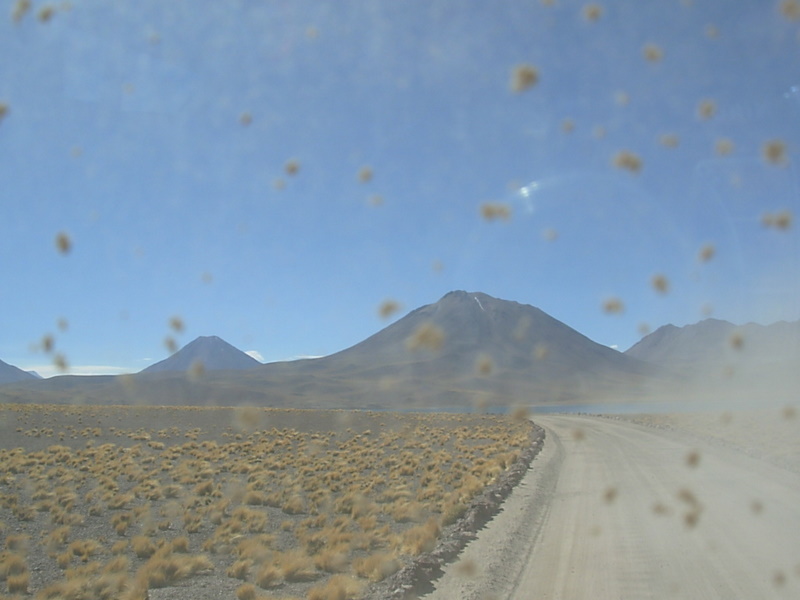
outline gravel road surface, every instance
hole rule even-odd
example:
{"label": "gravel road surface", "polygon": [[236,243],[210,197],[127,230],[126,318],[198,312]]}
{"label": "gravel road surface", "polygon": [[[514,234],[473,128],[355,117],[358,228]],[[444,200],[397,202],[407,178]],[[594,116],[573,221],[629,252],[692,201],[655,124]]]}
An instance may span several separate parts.
{"label": "gravel road surface", "polygon": [[426,599],[633,599],[800,598],[800,477],[797,473],[742,451],[684,431],[601,417],[552,415],[534,418],[547,431],[544,448],[500,512],[437,581]]}

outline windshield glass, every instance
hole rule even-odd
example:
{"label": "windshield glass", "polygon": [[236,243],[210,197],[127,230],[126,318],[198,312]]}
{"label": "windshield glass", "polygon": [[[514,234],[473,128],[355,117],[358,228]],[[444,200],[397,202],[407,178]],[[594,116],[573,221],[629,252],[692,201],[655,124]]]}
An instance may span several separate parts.
{"label": "windshield glass", "polygon": [[[330,2],[316,1],[16,2],[0,20],[0,256],[3,264],[0,398],[5,406],[3,449],[33,452],[95,439],[78,433],[97,419],[97,445],[113,443],[120,453],[144,453],[150,470],[178,468],[178,449],[170,459],[170,426],[183,444],[257,443],[247,437],[267,428],[261,409],[350,409],[436,415],[413,424],[325,414],[318,428],[281,413],[272,443],[306,457],[348,434],[336,451],[376,452],[389,470],[406,465],[424,488],[418,454],[445,452],[450,470],[478,459],[467,451],[477,445],[497,463],[476,467],[474,490],[456,498],[417,487],[376,482],[382,501],[363,491],[344,501],[326,479],[324,503],[306,483],[273,503],[270,525],[247,532],[283,540],[276,547],[303,564],[293,576],[286,555],[274,580],[255,569],[265,555],[229,550],[234,541],[193,537],[191,516],[178,531],[212,562],[181,565],[187,573],[227,575],[226,592],[311,597],[336,574],[352,578],[338,597],[356,597],[419,554],[463,514],[471,498],[544,439],[592,440],[593,422],[519,418],[558,412],[624,413],[632,427],[669,428],[736,446],[745,429],[707,433],[742,410],[764,426],[748,451],[797,474],[799,453],[793,432],[800,357],[800,253],[796,220],[800,204],[800,2],[793,0],[538,1]],[[269,490],[252,481],[203,476],[200,463],[174,486],[215,482],[192,503],[163,481],[149,523],[177,523],[177,512],[228,500],[202,516],[210,521],[239,507],[269,506]],[[320,554],[310,533],[323,509],[367,520],[348,531],[348,552],[333,544],[327,567],[302,562]],[[196,418],[174,411],[140,421],[134,414],[28,411],[22,406],[237,407],[239,412]],[[797,545],[790,561],[737,576],[776,589],[796,589]],[[130,543],[125,590],[161,546]],[[408,501],[393,528],[379,543],[352,537],[388,526],[380,502]],[[21,503],[48,500],[40,512],[71,503],[19,482]],[[699,520],[701,502],[676,481],[671,500]],[[94,553],[65,543],[91,538],[64,516],[73,533],[56,553],[88,558]],[[147,490],[123,487],[118,510],[131,514]],[[0,534],[9,538],[17,521],[37,523],[35,515],[6,513],[0,521]],[[32,578],[23,590],[38,594],[62,574],[55,562],[50,576]],[[488,574],[463,561],[452,576],[488,582]],[[598,504],[615,506],[617,483],[599,483]],[[681,510],[650,496],[642,502],[676,516]],[[117,419],[137,426],[106,440]],[[680,595],[684,587],[658,579],[659,590]],[[356,567],[353,561],[371,556],[379,548],[375,565]],[[29,538],[54,534],[43,526],[23,532]],[[86,501],[85,523],[102,493]],[[659,423],[629,415],[660,412]],[[110,541],[96,572],[113,558]],[[98,482],[70,492],[86,498]],[[741,584],[731,594],[764,592]],[[709,423],[685,415],[701,408]],[[482,421],[484,412],[509,419]]]}

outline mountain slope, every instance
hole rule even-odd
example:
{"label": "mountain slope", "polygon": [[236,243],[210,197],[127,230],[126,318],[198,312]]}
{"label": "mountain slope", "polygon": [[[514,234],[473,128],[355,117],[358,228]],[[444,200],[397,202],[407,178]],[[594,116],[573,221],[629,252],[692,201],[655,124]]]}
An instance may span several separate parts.
{"label": "mountain slope", "polygon": [[[198,338],[171,357],[127,378],[112,378],[101,381],[94,378],[57,377],[3,391],[17,399],[31,397],[60,402],[70,400],[105,403],[241,405],[419,410],[540,403],[556,404],[632,396],[641,397],[646,386],[664,377],[657,367],[597,343],[531,305],[498,299],[480,292],[453,291],[431,304],[422,306],[352,347],[325,357],[262,365],[218,338]],[[202,377],[191,367],[197,360],[205,365]]]}
{"label": "mountain slope", "polygon": [[224,370],[243,370],[255,368],[262,364],[258,361],[216,336],[202,336],[197,338],[166,359],[145,368],[141,373],[179,372],[185,373],[191,368],[201,365],[205,371]]}
{"label": "mountain slope", "polygon": [[0,361],[0,384],[13,383],[38,379],[33,375],[1,360]]}
{"label": "mountain slope", "polygon": [[[349,401],[360,406],[414,406],[424,408],[459,405],[467,405],[471,402],[492,403],[569,400],[607,393],[614,389],[639,383],[658,372],[653,366],[596,343],[535,307],[499,299],[477,292],[454,291],[447,294],[437,302],[420,307],[367,339],[335,354],[316,359],[268,364],[247,373],[239,382],[248,387],[270,383],[298,400],[316,395],[320,397],[346,395]],[[422,333],[432,334],[441,345],[420,343]]]}
{"label": "mountain slope", "polygon": [[708,319],[682,327],[667,324],[645,337],[624,353],[628,356],[649,362],[692,370],[698,370],[717,365],[739,365],[794,362],[800,367],[800,321],[790,322],[781,321],[767,326],[752,323],[741,326],[737,326],[729,322],[715,319]]}
{"label": "mountain slope", "polygon": [[[399,365],[423,362],[434,366],[437,373],[462,374],[476,374],[477,363],[487,358],[492,362],[492,371],[519,371],[523,376],[564,374],[578,370],[602,371],[609,368],[634,373],[642,373],[642,365],[612,349],[596,343],[535,307],[499,299],[477,292],[453,291],[435,303],[418,308],[393,324],[354,346],[318,361],[324,362],[356,365],[362,371],[382,365]],[[415,336],[429,326],[437,328],[442,336],[440,350],[413,349]]]}

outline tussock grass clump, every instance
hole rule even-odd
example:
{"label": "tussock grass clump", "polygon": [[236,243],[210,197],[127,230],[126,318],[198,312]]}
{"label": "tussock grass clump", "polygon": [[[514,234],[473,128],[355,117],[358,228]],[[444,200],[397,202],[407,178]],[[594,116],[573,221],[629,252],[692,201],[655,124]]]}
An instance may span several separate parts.
{"label": "tussock grass clump", "polygon": [[0,581],[6,581],[12,577],[22,575],[28,571],[27,563],[24,557],[14,552],[6,552],[8,551],[0,553]]}
{"label": "tussock grass clump", "polygon": [[424,520],[425,508],[420,502],[407,502],[402,500],[396,503],[392,511],[392,516],[396,522],[400,523],[413,522],[419,522]]}
{"label": "tussock grass clump", "polygon": [[50,532],[45,539],[45,546],[52,552],[65,546],[69,538],[71,531],[71,526],[61,526]]}
{"label": "tussock grass clump", "polygon": [[306,501],[299,495],[291,495],[286,501],[281,508],[284,513],[292,515],[299,515],[307,513]]}
{"label": "tussock grass clump", "polygon": [[319,578],[320,574],[316,568],[313,559],[306,554],[301,550],[291,550],[280,555],[276,555],[275,559],[280,569],[283,579],[289,582],[301,582],[312,581]]}
{"label": "tussock grass clump", "polygon": [[261,533],[266,529],[268,522],[268,515],[266,512],[245,507],[240,507],[232,511],[229,526],[234,528],[239,531],[246,531],[250,533]]}
{"label": "tussock grass clump", "polygon": [[238,579],[245,581],[248,579],[251,569],[253,565],[253,561],[249,559],[241,559],[234,562],[226,571],[226,575],[231,578]]}
{"label": "tussock grass clump", "polygon": [[143,559],[150,558],[157,551],[158,547],[149,537],[142,535],[134,536],[131,540],[131,547],[135,555],[139,558]]}
{"label": "tussock grass clump", "polygon": [[213,571],[214,565],[206,555],[198,555],[172,554],[167,547],[164,551],[160,551],[153,555],[140,569],[137,574],[137,579],[141,582],[146,582],[148,588],[159,588],[169,586],[199,573]]}
{"label": "tussock grass clump", "polygon": [[467,510],[467,505],[461,502],[447,502],[442,511],[441,524],[446,527],[453,524],[465,514]]}
{"label": "tussock grass clump", "polygon": [[130,503],[134,501],[135,497],[133,494],[128,493],[124,494],[118,494],[110,498],[107,503],[107,507],[111,510],[120,510],[127,507]]}
{"label": "tussock grass clump", "polygon": [[146,590],[142,590],[140,595],[135,594],[136,589],[129,586],[129,579],[126,575],[117,573],[105,573],[100,575],[77,578],[52,584],[39,591],[35,596],[35,600],[114,600],[118,599],[127,600],[144,600],[146,596]]}
{"label": "tussock grass clump", "polygon": [[280,586],[283,582],[283,578],[281,570],[276,565],[270,564],[265,564],[257,571],[255,578],[255,583],[263,589],[268,589]]}
{"label": "tussock grass clump", "polygon": [[8,535],[6,541],[6,549],[13,552],[26,552],[29,546],[30,540],[30,536],[24,534]]}
{"label": "tussock grass clump", "polygon": [[10,575],[7,579],[7,589],[10,594],[27,594],[30,581],[30,576],[27,571],[18,575]]}
{"label": "tussock grass clump", "polygon": [[433,550],[440,532],[440,527],[438,522],[434,519],[429,519],[425,524],[414,527],[405,531],[402,535],[400,547],[400,551],[415,556]]}
{"label": "tussock grass clump", "polygon": [[394,553],[380,552],[367,557],[356,558],[353,562],[353,569],[357,575],[373,582],[379,582],[398,571],[402,565]]}
{"label": "tussock grass clump", "polygon": [[190,542],[188,537],[184,536],[179,536],[171,541],[170,544],[172,552],[179,553],[189,553],[189,548]]}
{"label": "tussock grass clump", "polygon": [[334,575],[325,583],[313,587],[308,591],[307,600],[354,600],[360,597],[364,585],[356,579],[343,575]]}
{"label": "tussock grass clump", "polygon": [[100,543],[91,539],[87,539],[83,540],[74,540],[68,547],[68,551],[72,556],[79,557],[83,562],[87,562],[93,556],[101,549]]}
{"label": "tussock grass clump", "polygon": [[323,550],[314,557],[314,563],[317,568],[328,573],[341,573],[346,572],[349,568],[349,561],[347,552],[342,551],[335,548],[331,548]]}
{"label": "tussock grass clump", "polygon": [[238,600],[255,600],[258,596],[257,590],[253,584],[246,583],[236,588],[236,596]]}
{"label": "tussock grass clump", "polygon": [[266,499],[266,494],[261,491],[257,490],[250,490],[245,493],[242,499],[243,503],[252,506],[262,506],[267,504]]}

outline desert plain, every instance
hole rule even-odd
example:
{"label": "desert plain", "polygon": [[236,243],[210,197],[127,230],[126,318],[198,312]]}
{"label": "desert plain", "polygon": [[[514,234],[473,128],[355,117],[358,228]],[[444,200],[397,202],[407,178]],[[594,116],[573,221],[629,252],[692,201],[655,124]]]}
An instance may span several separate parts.
{"label": "desert plain", "polygon": [[[285,410],[256,408],[204,408],[3,404],[0,408],[0,577],[3,598],[49,599],[236,598],[240,600],[276,598],[353,598],[386,596],[390,577],[401,578],[393,586],[413,593],[422,571],[407,573],[417,559],[428,554],[449,535],[451,555],[471,536],[458,527],[469,516],[479,526],[489,515],[486,498],[496,507],[504,498],[498,487],[512,473],[522,476],[542,435],[527,419],[484,415]],[[475,517],[473,505],[483,497],[482,516]]]}
{"label": "desert plain", "polygon": [[2,598],[131,598],[254,599],[465,598],[795,598],[800,592],[800,419],[793,405],[744,410],[608,415],[569,414],[495,415],[265,409],[24,405],[0,405],[0,581]]}

